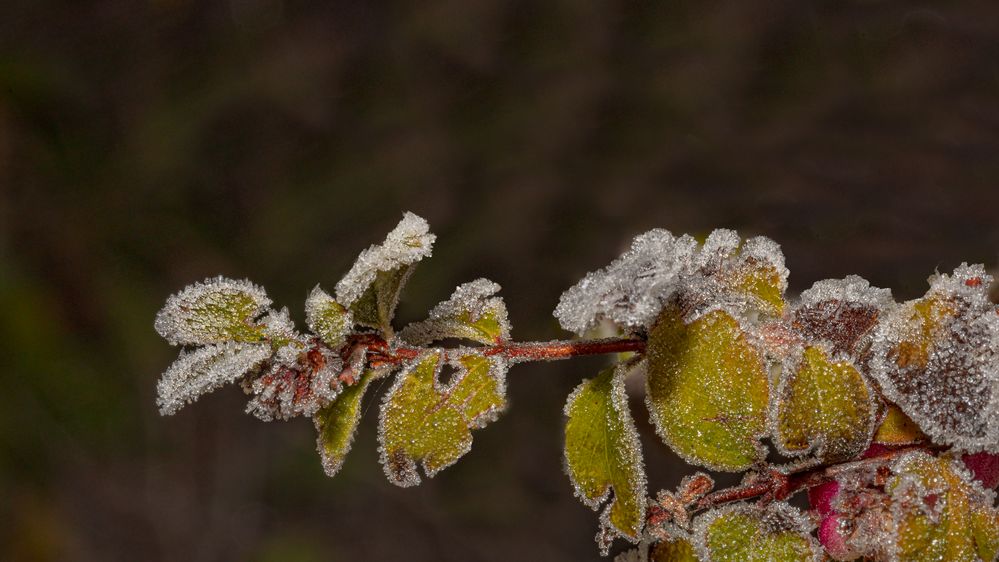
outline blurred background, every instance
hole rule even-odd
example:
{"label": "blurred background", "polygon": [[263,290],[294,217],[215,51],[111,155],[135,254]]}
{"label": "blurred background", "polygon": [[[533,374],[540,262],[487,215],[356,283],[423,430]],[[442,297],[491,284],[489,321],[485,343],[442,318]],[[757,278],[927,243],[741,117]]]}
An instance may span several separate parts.
{"label": "blurred background", "polygon": [[[717,226],[773,237],[784,246],[794,293],[823,278],[859,274],[903,299],[922,295],[927,275],[967,261],[996,266],[999,243],[999,3],[985,1],[709,2],[314,2],[288,0],[0,1],[0,466],[0,560],[596,560],[596,515],[576,500],[561,468],[562,406],[571,388],[601,367],[603,359],[516,367],[510,374],[511,410],[475,437],[475,447],[461,462],[416,489],[388,485],[377,462],[373,407],[340,476],[323,476],[309,420],[264,424],[242,414],[244,398],[233,386],[170,418],[156,415],[155,382],[177,353],[153,332],[152,319],[170,292],[216,274],[253,279],[301,321],[304,296],[318,282],[331,290],[361,249],[381,240],[407,209],[426,217],[439,237],[433,258],[420,265],[401,306],[400,321],[419,319],[459,283],[485,275],[503,285],[517,340],[565,338],[550,314],[561,292],[588,271],[609,263],[634,235],[655,226],[702,236]],[[638,394],[631,405],[642,430],[652,490],[677,484],[682,469],[652,434]]]}

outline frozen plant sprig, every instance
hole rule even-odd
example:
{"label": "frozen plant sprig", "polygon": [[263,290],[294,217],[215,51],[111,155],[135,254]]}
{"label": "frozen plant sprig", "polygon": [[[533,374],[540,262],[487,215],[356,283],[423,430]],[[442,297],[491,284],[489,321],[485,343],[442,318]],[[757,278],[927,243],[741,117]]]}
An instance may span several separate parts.
{"label": "frozen plant sprig", "polygon": [[[639,546],[620,555],[621,560],[952,560],[995,560],[999,552],[999,517],[993,489],[999,484],[999,311],[986,295],[992,279],[981,266],[962,265],[951,274],[933,275],[926,296],[902,304],[858,276],[821,281],[795,299],[786,298],[788,272],[778,244],[764,237],[744,239],[732,230],[716,230],[702,242],[659,229],[638,236],[623,256],[564,292],[554,313],[562,327],[583,337],[571,340],[515,342],[499,285],[484,278],[460,285],[423,320],[395,330],[395,307],[417,263],[431,255],[435,238],[424,219],[408,212],[383,242],[364,250],[331,295],[317,285],[305,300],[306,332],[299,331],[286,307],[277,311],[261,286],[219,277],[195,284],[170,297],[153,324],[159,334],[183,350],[159,381],[157,403],[165,416],[227,383],[238,383],[250,397],[245,411],[265,421],[307,417],[314,421],[322,467],[332,477],[343,467],[375,380],[392,377],[379,407],[379,452],[387,479],[404,488],[436,475],[471,451],[476,431],[497,421],[507,408],[507,371],[516,363],[615,353],[618,361],[577,386],[565,403],[565,469],[579,499],[600,514],[596,541],[606,556],[618,537]],[[645,378],[645,405],[657,436],[692,466],[744,474],[740,485],[714,490],[714,479],[701,472],[687,476],[676,491],[662,490],[650,497],[639,436],[624,383],[627,377]],[[584,336],[600,323],[616,328],[618,337],[590,340]],[[790,496],[807,491],[811,508],[802,512],[787,503]],[[769,445],[794,460],[787,464],[769,462]]]}

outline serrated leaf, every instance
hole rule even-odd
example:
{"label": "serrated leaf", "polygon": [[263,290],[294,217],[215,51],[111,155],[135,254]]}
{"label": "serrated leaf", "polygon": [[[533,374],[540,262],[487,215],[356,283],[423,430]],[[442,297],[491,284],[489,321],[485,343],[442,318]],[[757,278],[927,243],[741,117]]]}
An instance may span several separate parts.
{"label": "serrated leaf", "polygon": [[388,235],[382,244],[372,246],[362,252],[351,269],[336,286],[337,300],[352,312],[356,323],[381,330],[385,335],[392,335],[391,323],[401,291],[418,261],[431,255],[432,247],[436,237],[431,233],[425,220],[412,213],[407,212],[401,221]]}
{"label": "serrated leaf", "polygon": [[814,451],[817,457],[825,462],[849,459],[863,452],[869,445],[873,431],[875,407],[868,384],[852,362],[844,358],[832,360],[828,352],[817,345],[805,348],[798,361],[786,363],[771,406],[771,417],[775,444],[783,454],[799,455]]}
{"label": "serrated leaf", "polygon": [[333,349],[338,349],[343,345],[353,323],[352,313],[318,286],[316,286],[307,298],[305,307],[307,324],[312,332],[321,338],[326,345]]}
{"label": "serrated leaf", "polygon": [[984,491],[970,476],[959,462],[946,456],[937,458],[922,452],[913,452],[901,457],[892,464],[893,475],[884,486],[892,499],[891,513],[894,521],[891,545],[892,558],[901,561],[923,561],[927,560],[954,561],[976,560],[979,553],[989,554],[995,547],[995,527],[987,527],[996,517],[992,502],[993,495]]}
{"label": "serrated leaf", "polygon": [[764,458],[766,451],[758,441],[765,433],[770,383],[759,350],[750,343],[736,320],[726,312],[718,310],[709,313],[688,325],[683,323],[676,310],[668,309],[660,317],[649,336],[647,352],[648,364],[646,404],[659,435],[672,449],[691,463],[722,471],[742,471]]}
{"label": "serrated leaf", "polygon": [[506,364],[501,358],[483,356],[470,351],[459,355],[451,365],[459,370],[446,387],[438,381],[444,358],[443,351],[429,350],[399,373],[393,386],[386,396],[381,408],[379,438],[382,465],[390,482],[404,487],[418,484],[421,480],[416,468],[418,461],[429,478],[454,463],[470,449],[472,442],[471,429],[483,426],[495,419],[506,406],[505,389]]}
{"label": "serrated leaf", "polygon": [[932,278],[930,289],[925,297],[901,305],[887,321],[880,323],[871,348],[871,372],[890,401],[898,405],[935,443],[954,445],[970,452],[999,450],[999,314],[988,298],[987,289],[991,282],[983,267],[962,265],[951,275],[938,275]]}
{"label": "serrated leaf", "polygon": [[256,368],[270,357],[273,353],[270,345],[227,342],[197,348],[190,351],[182,351],[177,359],[162,376],[157,386],[157,402],[161,415],[172,415],[183,406],[196,400],[202,395],[234,381]]}
{"label": "serrated leaf", "polygon": [[885,445],[905,445],[928,441],[926,436],[912,420],[897,406],[890,404],[886,410],[884,416],[873,437],[873,443]]}
{"label": "serrated leaf", "polygon": [[783,502],[775,502],[763,507],[746,504],[735,504],[710,511],[699,517],[695,524],[695,538],[701,557],[712,562],[782,562],[819,561],[822,552],[821,548],[809,533],[810,526],[806,518],[794,508]]}
{"label": "serrated leaf", "polygon": [[459,286],[448,300],[441,302],[430,312],[427,320],[410,324],[400,334],[402,339],[414,345],[423,345],[448,338],[462,338],[486,344],[494,344],[510,339],[510,328],[506,308],[502,298],[494,296],[500,289],[500,285],[485,279],[479,279]]}
{"label": "serrated leaf", "polygon": [[262,341],[265,337],[263,325],[255,321],[271,303],[263,289],[245,280],[239,281],[220,277],[190,285],[180,292],[169,297],[166,303],[157,315],[154,324],[156,331],[172,345],[205,345],[231,341],[248,343]]}
{"label": "serrated leaf", "polygon": [[578,497],[587,505],[596,511],[609,497],[613,497],[601,517],[602,524],[611,528],[615,534],[637,543],[640,539],[645,517],[646,495],[646,482],[640,445],[636,428],[628,407],[624,384],[627,368],[620,364],[604,371],[595,378],[583,381],[569,396],[564,412],[568,419],[565,430],[565,451],[566,469]]}
{"label": "serrated leaf", "polygon": [[346,456],[351,448],[361,415],[362,400],[371,382],[388,374],[390,370],[366,370],[354,385],[345,388],[333,402],[315,414],[313,419],[317,432],[317,447],[324,470],[328,476],[333,477],[340,469]]}

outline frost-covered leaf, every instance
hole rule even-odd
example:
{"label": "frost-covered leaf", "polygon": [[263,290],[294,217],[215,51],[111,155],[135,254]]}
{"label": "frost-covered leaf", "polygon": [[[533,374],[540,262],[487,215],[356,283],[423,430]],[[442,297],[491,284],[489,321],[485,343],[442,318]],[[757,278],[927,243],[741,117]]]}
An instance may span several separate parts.
{"label": "frost-covered leaf", "polygon": [[401,338],[412,345],[422,345],[448,338],[459,338],[472,340],[485,344],[494,344],[510,339],[510,328],[506,307],[502,299],[495,294],[501,289],[499,285],[486,279],[478,279],[458,286],[448,300],[441,302],[431,311],[427,320],[410,324],[400,332]]}
{"label": "frost-covered leaf", "polygon": [[700,562],[691,541],[686,538],[675,538],[658,541],[650,544],[643,542],[636,547],[620,554],[615,557],[614,562]]}
{"label": "frost-covered leaf", "polygon": [[936,443],[954,445],[972,452],[984,450],[999,452],[999,315],[985,292],[992,280],[981,266],[962,265],[951,275],[936,275],[930,279],[930,290],[923,298],[903,304],[885,321],[880,323],[872,345],[871,358],[871,374],[876,378],[888,399],[899,406]]}
{"label": "frost-covered leaf", "polygon": [[271,303],[263,289],[245,280],[239,281],[218,277],[190,285],[180,292],[169,297],[165,305],[157,314],[154,324],[156,331],[172,345],[205,345],[229,341],[244,342],[258,342],[264,338],[263,326],[255,321]]}
{"label": "frost-covered leaf", "polygon": [[658,433],[671,448],[689,462],[716,470],[742,471],[763,458],[766,452],[759,440],[766,432],[766,424],[769,384],[760,352],[750,342],[737,321],[725,311],[712,311],[687,326],[675,311],[669,308],[662,315],[650,334],[648,342],[647,405]]}
{"label": "frost-covered leaf", "polygon": [[775,444],[783,454],[799,455],[814,451],[817,457],[826,462],[849,459],[864,451],[869,445],[874,428],[875,408],[872,392],[864,378],[849,359],[843,356],[834,360],[828,351],[819,346],[807,346],[797,361],[786,362],[771,405],[771,421]]}
{"label": "frost-covered leaf", "polygon": [[500,357],[486,357],[471,351],[463,353],[452,351],[457,359],[450,365],[458,370],[445,386],[438,379],[444,360],[443,351],[429,350],[399,373],[393,386],[385,397],[381,408],[379,436],[381,459],[386,475],[391,482],[404,487],[418,484],[420,479],[416,466],[420,461],[428,478],[455,462],[470,449],[472,442],[471,429],[481,427],[495,419],[506,406],[505,381],[506,363]]}
{"label": "frost-covered leaf", "polygon": [[335,300],[317,285],[312,291],[306,301],[305,307],[307,324],[312,332],[319,336],[330,348],[337,349],[343,345],[353,323],[352,313]]}
{"label": "frost-covered leaf", "polygon": [[842,353],[855,356],[864,342],[868,339],[882,314],[893,307],[894,303],[890,290],[873,287],[860,276],[851,275],[841,280],[825,280],[816,282],[812,287],[802,293],[792,315],[792,327],[810,343],[826,343],[832,347],[833,353]]}
{"label": "frost-covered leaf", "polygon": [[994,559],[998,528],[991,524],[997,520],[993,494],[972,481],[971,476],[959,461],[948,457],[934,457],[922,452],[914,452],[902,456],[892,464],[892,475],[884,487],[892,499],[892,517],[894,521],[890,551],[893,559],[901,561],[973,561],[983,553],[985,561]]}
{"label": "frost-covered leaf", "polygon": [[157,404],[162,415],[171,415],[188,403],[195,401],[198,397],[223,385],[234,381],[258,367],[272,355],[272,348],[266,344],[252,344],[232,342],[226,342],[197,348],[190,351],[181,351],[180,356],[162,376],[157,386]]}
{"label": "frost-covered leaf", "polygon": [[352,311],[355,323],[379,329],[386,333],[391,333],[391,322],[402,289],[412,272],[417,262],[431,255],[432,247],[436,237],[429,232],[429,226],[424,219],[408,211],[403,218],[380,245],[373,245],[361,253],[351,269],[338,283],[336,288],[337,300]]}
{"label": "frost-covered leaf", "polygon": [[604,269],[591,273],[563,294],[554,314],[564,329],[583,334],[606,318],[627,332],[641,331],[649,328],[669,301],[675,297],[681,301],[690,319],[715,307],[724,306],[735,311],[776,316],[783,310],[787,274],[782,253],[776,243],[761,236],[748,240],[741,247],[737,232],[722,229],[714,231],[701,247],[691,236],[675,237],[666,230],[656,229],[635,237],[630,249]]}
{"label": "frost-covered leaf", "polygon": [[595,378],[585,380],[570,394],[564,411],[568,419],[565,430],[565,452],[566,470],[579,498],[596,511],[609,497],[611,501],[601,516],[601,524],[609,528],[615,534],[637,543],[640,539],[645,517],[646,497],[646,481],[639,439],[628,405],[624,383],[627,367],[621,364],[604,371]]}
{"label": "frost-covered leaf", "polygon": [[887,408],[873,438],[873,443],[884,445],[905,445],[928,441],[927,437],[919,428],[900,408],[891,403]]}
{"label": "frost-covered leaf", "polygon": [[812,525],[798,510],[783,502],[774,502],[764,507],[741,503],[717,508],[702,515],[695,522],[695,543],[701,558],[713,562],[783,562],[818,561],[822,553],[821,547],[809,533]]}
{"label": "frost-covered leaf", "polygon": [[315,414],[313,419],[317,432],[317,448],[326,474],[331,477],[339,471],[348,452],[350,451],[362,412],[362,400],[371,382],[388,374],[391,370],[366,370],[354,385],[345,388],[333,402]]}

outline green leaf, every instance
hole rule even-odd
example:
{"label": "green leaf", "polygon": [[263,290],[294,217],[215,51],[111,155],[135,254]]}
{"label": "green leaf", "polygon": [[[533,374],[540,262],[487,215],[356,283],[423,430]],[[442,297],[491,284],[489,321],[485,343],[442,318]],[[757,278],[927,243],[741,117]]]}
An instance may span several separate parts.
{"label": "green leaf", "polygon": [[911,419],[894,404],[889,404],[873,438],[874,443],[885,445],[905,445],[928,441],[927,437]]}
{"label": "green leaf", "polygon": [[333,402],[315,414],[313,420],[318,433],[317,446],[326,475],[332,477],[339,471],[347,454],[350,450],[362,413],[361,407],[363,397],[371,382],[387,375],[391,370],[366,370],[354,385],[345,388]]}
{"label": "green leaf", "polygon": [[657,542],[650,547],[648,558],[649,562],[699,562],[699,559],[691,542],[683,537],[670,540],[665,540]]}
{"label": "green leaf", "polygon": [[400,334],[402,339],[414,345],[422,345],[448,338],[462,338],[486,344],[494,344],[510,339],[510,328],[505,305],[501,298],[494,296],[500,289],[500,285],[485,279],[479,279],[474,281],[460,285],[448,300],[441,302],[431,311],[427,320],[410,324]]}
{"label": "green leaf", "polygon": [[822,552],[816,541],[809,533],[810,524],[799,511],[785,503],[775,502],[764,507],[740,503],[716,509],[701,516],[695,522],[695,539],[702,557],[713,562],[790,562],[819,560]]}
{"label": "green leaf", "polygon": [[306,301],[306,310],[307,326],[331,348],[338,349],[344,344],[346,336],[352,327],[353,319],[351,312],[335,300],[318,286],[316,286]]}
{"label": "green leaf", "polygon": [[904,455],[892,464],[893,475],[884,486],[892,499],[893,529],[891,547],[893,559],[901,561],[944,560],[950,561],[975,560],[980,553],[993,555],[984,560],[994,560],[997,528],[991,524],[997,521],[996,509],[992,506],[992,495],[973,482],[961,463],[948,456],[937,457],[921,452],[915,452]]}
{"label": "green leaf", "polygon": [[388,338],[393,334],[391,324],[401,291],[418,262],[424,258],[430,256],[435,236],[429,232],[429,227],[425,220],[412,213],[406,213],[403,219],[388,235],[382,245],[374,245],[361,253],[352,268],[336,286],[337,300],[351,311],[357,324],[378,329]]}
{"label": "green leaf", "polygon": [[648,365],[646,402],[658,434],[672,449],[691,463],[722,471],[742,471],[764,458],[766,451],[758,441],[766,432],[766,413],[769,395],[769,382],[759,350],[750,343],[737,321],[729,313],[719,310],[710,312],[688,325],[683,323],[675,309],[666,309],[649,335],[647,354]]}
{"label": "green leaf", "polygon": [[227,342],[255,343],[265,339],[264,326],[255,321],[272,302],[261,288],[247,281],[239,281],[219,277],[193,284],[169,298],[156,317],[154,326],[158,333],[173,345],[203,345]]}
{"label": "green leaf", "polygon": [[578,497],[595,511],[614,493],[613,497],[601,517],[602,525],[611,529],[617,535],[635,542],[640,540],[645,517],[646,495],[646,482],[638,434],[628,407],[624,384],[627,367],[621,363],[592,379],[584,380],[570,395],[564,410],[568,420],[565,430],[565,449],[566,469]]}
{"label": "green leaf", "polygon": [[420,480],[416,467],[418,461],[429,478],[453,463],[470,450],[472,442],[471,428],[482,427],[496,418],[506,405],[505,390],[506,363],[499,357],[485,357],[470,351],[459,356],[450,365],[458,370],[448,385],[440,384],[439,377],[444,359],[442,350],[429,350],[400,372],[382,404],[379,435],[381,459],[386,475],[391,482],[404,487],[418,484]]}
{"label": "green leaf", "polygon": [[783,454],[799,455],[814,451],[817,457],[826,462],[849,459],[863,452],[869,445],[873,431],[875,408],[871,391],[863,376],[848,359],[831,360],[829,352],[818,346],[809,346],[804,349],[796,364],[790,362],[786,363],[771,408],[774,442]]}

